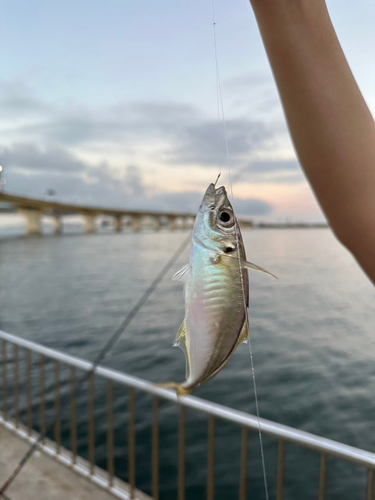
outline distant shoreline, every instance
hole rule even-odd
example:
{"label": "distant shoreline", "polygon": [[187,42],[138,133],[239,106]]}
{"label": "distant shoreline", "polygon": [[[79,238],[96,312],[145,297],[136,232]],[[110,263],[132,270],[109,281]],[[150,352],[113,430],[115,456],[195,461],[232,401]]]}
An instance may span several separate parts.
{"label": "distant shoreline", "polygon": [[329,225],[326,223],[257,223],[259,224],[254,224],[253,229],[328,229]]}

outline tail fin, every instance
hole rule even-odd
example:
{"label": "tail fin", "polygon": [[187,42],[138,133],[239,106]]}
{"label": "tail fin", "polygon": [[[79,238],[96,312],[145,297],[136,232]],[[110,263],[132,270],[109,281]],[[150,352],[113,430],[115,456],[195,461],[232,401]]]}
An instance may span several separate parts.
{"label": "tail fin", "polygon": [[183,396],[188,395],[192,393],[193,389],[188,387],[184,387],[184,385],[171,382],[172,383],[155,384],[157,387],[165,389],[171,389],[176,390],[177,395],[179,396]]}

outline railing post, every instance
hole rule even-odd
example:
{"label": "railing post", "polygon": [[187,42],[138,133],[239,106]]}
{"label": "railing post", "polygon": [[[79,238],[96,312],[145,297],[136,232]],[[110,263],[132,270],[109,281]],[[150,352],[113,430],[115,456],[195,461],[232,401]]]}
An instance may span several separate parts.
{"label": "railing post", "polygon": [[321,454],[320,465],[319,487],[318,500],[326,500],[326,495],[327,473],[327,456],[326,452]]}
{"label": "railing post", "polygon": [[8,393],[7,370],[7,343],[4,339],[2,342],[2,366],[3,368],[2,373],[3,393],[3,397],[2,408],[4,419],[7,420],[8,414]]}
{"label": "railing post", "polygon": [[114,460],[114,405],[113,401],[114,395],[114,385],[113,381],[109,380],[108,383],[108,387],[107,404],[108,408],[107,419],[107,450],[108,458],[107,462],[108,472],[108,485],[110,489],[113,485],[115,471]]}
{"label": "railing post", "polygon": [[70,435],[72,454],[72,463],[76,465],[77,455],[77,419],[76,394],[76,368],[71,366],[70,371],[70,431]]}
{"label": "railing post", "polygon": [[17,429],[19,426],[19,349],[18,345],[14,345],[13,347],[14,357],[14,409],[15,423]]}
{"label": "railing post", "polygon": [[153,416],[152,439],[152,494],[154,500],[159,500],[159,448],[160,444],[159,423],[159,398],[154,396],[153,401]]}
{"label": "railing post", "polygon": [[136,480],[136,396],[135,389],[131,388],[129,390],[129,481],[131,493],[131,498],[133,499],[135,494]]}
{"label": "railing post", "polygon": [[207,500],[214,500],[215,494],[215,439],[216,421],[214,416],[210,415],[208,418],[208,459],[207,482]]}
{"label": "railing post", "polygon": [[277,500],[284,500],[284,487],[285,465],[285,450],[286,444],[284,440],[280,439],[278,442],[278,448],[277,471]]}
{"label": "railing post", "polygon": [[249,433],[247,427],[242,427],[241,438],[241,450],[240,473],[240,494],[239,496],[240,500],[247,500],[247,486],[248,464],[248,437]]}
{"label": "railing post", "polygon": [[61,449],[61,419],[60,412],[61,408],[60,393],[60,362],[55,359],[55,415],[56,413],[55,430],[56,453],[59,454]]}
{"label": "railing post", "polygon": [[94,399],[95,395],[94,378],[94,373],[91,373],[88,380],[88,409],[89,441],[89,452],[90,474],[92,475],[94,474],[95,462],[95,410]]}
{"label": "railing post", "polygon": [[369,469],[367,472],[367,485],[366,500],[375,500],[375,473],[374,469]]}
{"label": "railing post", "polygon": [[42,435],[44,435],[46,430],[45,415],[45,357],[44,355],[40,355],[40,431]]}
{"label": "railing post", "polygon": [[185,500],[185,481],[186,477],[185,464],[185,456],[186,434],[186,407],[182,405],[180,406],[179,427],[178,454],[178,500]]}
{"label": "railing post", "polygon": [[32,352],[28,348],[26,351],[26,394],[27,416],[27,423],[28,431],[29,435],[31,435],[33,427],[32,404],[32,384],[31,380],[32,362]]}

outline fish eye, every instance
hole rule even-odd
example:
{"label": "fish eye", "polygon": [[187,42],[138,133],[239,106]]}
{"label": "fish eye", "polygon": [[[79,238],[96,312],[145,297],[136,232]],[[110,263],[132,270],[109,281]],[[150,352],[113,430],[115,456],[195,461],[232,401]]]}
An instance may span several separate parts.
{"label": "fish eye", "polygon": [[227,210],[223,210],[218,214],[218,218],[222,226],[227,227],[231,227],[234,223],[234,218],[233,214],[229,211]]}
{"label": "fish eye", "polygon": [[226,213],[225,211],[221,213],[219,217],[222,222],[229,222],[231,218],[231,216],[227,211]]}
{"label": "fish eye", "polygon": [[227,255],[228,254],[232,253],[235,249],[236,248],[232,247],[229,246],[225,248],[224,251]]}

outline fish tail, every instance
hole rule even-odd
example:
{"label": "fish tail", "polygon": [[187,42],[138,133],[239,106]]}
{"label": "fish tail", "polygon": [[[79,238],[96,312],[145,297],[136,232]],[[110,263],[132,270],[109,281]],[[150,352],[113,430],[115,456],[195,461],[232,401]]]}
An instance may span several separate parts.
{"label": "fish tail", "polygon": [[193,388],[187,387],[183,385],[185,384],[180,384],[171,382],[169,383],[156,384],[157,387],[165,389],[171,389],[175,390],[178,396],[183,396],[191,394],[193,390]]}

